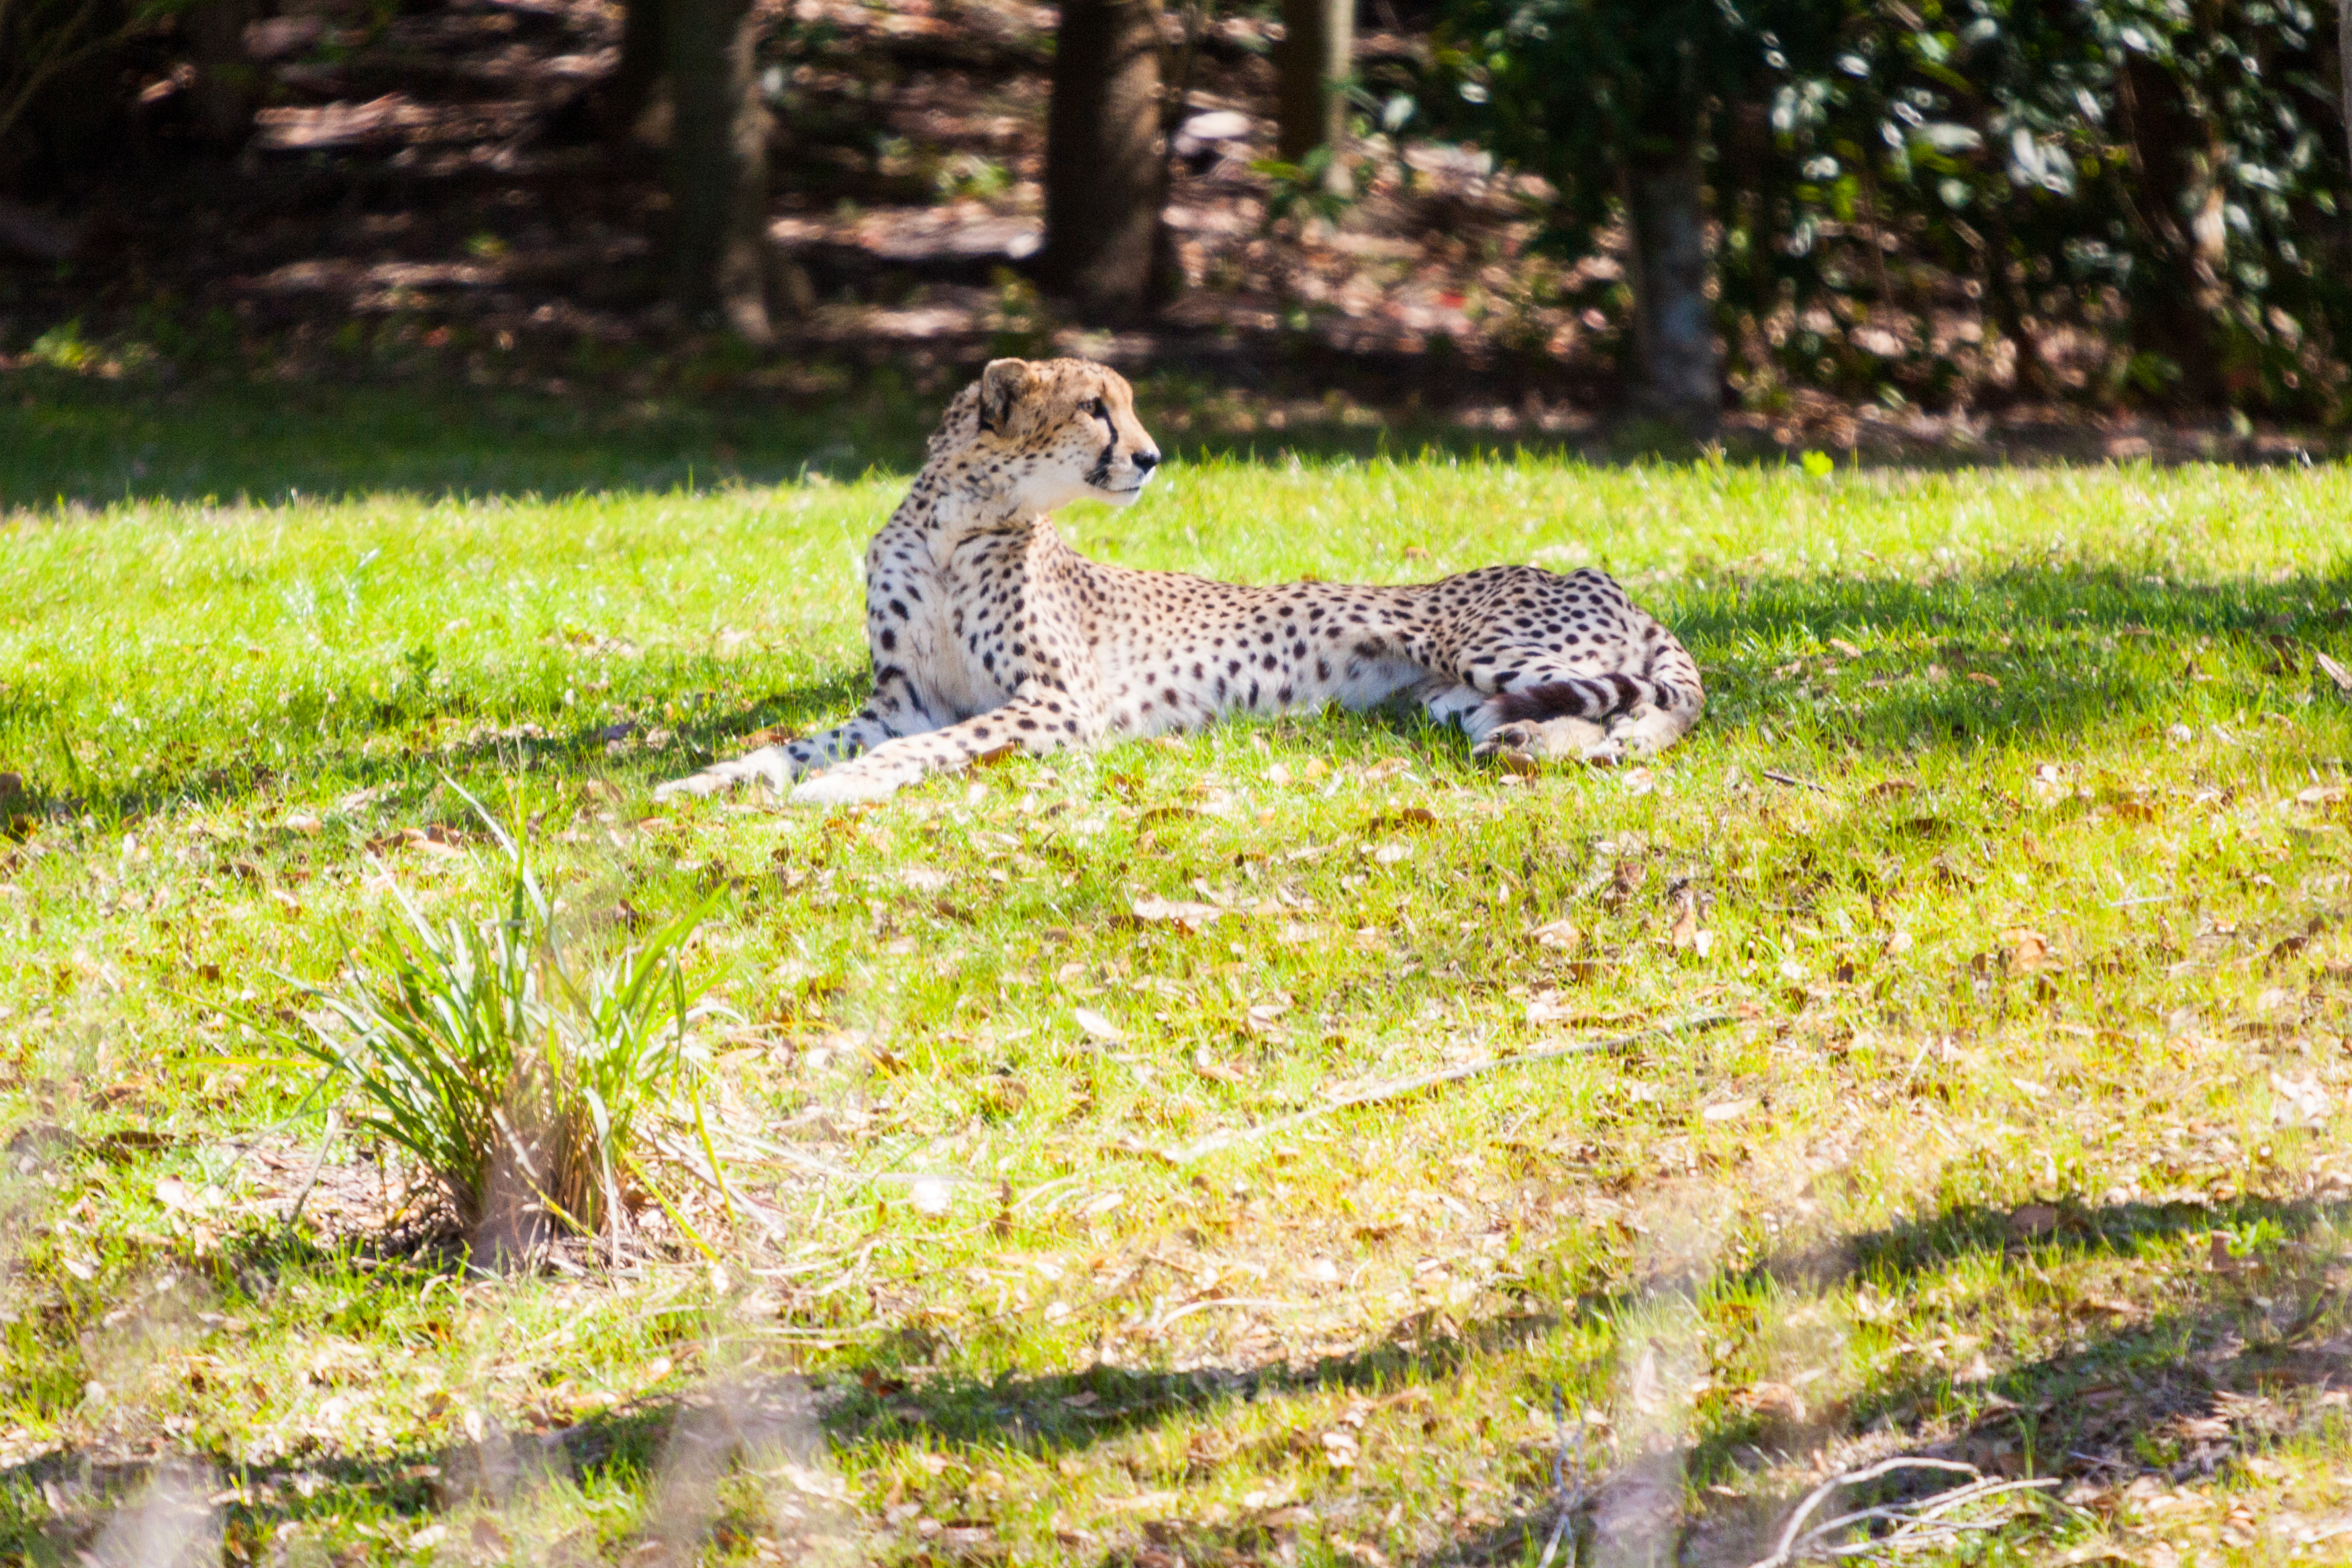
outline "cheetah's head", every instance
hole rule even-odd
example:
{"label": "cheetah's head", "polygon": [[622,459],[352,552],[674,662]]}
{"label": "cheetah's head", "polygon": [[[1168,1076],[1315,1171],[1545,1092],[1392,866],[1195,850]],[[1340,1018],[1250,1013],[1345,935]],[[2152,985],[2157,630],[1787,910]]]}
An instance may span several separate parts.
{"label": "cheetah's head", "polygon": [[988,476],[1018,510],[1050,512],[1070,501],[1089,497],[1122,506],[1136,499],[1160,460],[1160,451],[1135,415],[1132,390],[1123,376],[1103,365],[1075,359],[1034,362],[1006,358],[990,362],[978,383],[957,396],[930,447],[935,458],[961,449],[969,471]]}

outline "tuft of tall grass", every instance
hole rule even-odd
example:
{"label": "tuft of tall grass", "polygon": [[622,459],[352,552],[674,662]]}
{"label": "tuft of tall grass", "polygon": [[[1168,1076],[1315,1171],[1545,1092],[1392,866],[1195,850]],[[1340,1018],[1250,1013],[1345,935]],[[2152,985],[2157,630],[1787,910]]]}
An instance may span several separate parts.
{"label": "tuft of tall grass", "polygon": [[607,1236],[617,1248],[629,1221],[625,1178],[636,1168],[640,1131],[677,1094],[691,1095],[704,1062],[688,1027],[715,1011],[688,982],[678,953],[704,911],[697,910],[639,936],[615,956],[584,956],[570,947],[553,900],[533,872],[521,841],[476,805],[508,859],[502,914],[433,921],[395,888],[398,912],[334,989],[310,988],[332,1020],[298,1044],[328,1069],[323,1087],[356,1095],[352,1125],[378,1134],[414,1158],[438,1184],[478,1253],[507,1261],[529,1255],[557,1232]]}

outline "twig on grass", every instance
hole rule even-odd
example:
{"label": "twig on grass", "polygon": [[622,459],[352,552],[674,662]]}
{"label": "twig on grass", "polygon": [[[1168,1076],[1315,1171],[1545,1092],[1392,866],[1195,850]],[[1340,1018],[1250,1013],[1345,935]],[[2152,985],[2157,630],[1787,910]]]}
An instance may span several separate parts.
{"label": "twig on grass", "polygon": [[[1831,1478],[1807,1495],[1790,1517],[1773,1552],[1749,1568],[1783,1568],[1823,1548],[1823,1543],[1837,1531],[1874,1520],[1890,1521],[1897,1527],[1887,1535],[1855,1546],[1825,1548],[1826,1556],[1851,1555],[1863,1549],[1876,1551],[1953,1534],[1964,1530],[1993,1528],[1991,1521],[1953,1520],[1943,1517],[1959,1507],[2003,1494],[2055,1486],[2055,1478],[2011,1481],[1984,1477],[1976,1467],[1960,1462],[1917,1456],[1901,1456]],[[1916,1503],[1874,1506],[1837,1516],[1807,1529],[1806,1521],[1838,1490],[1905,1469],[1935,1469],[1976,1477],[1970,1483]]]}
{"label": "twig on grass", "polygon": [[1572,1057],[1607,1052],[1663,1035],[1706,1030],[1735,1020],[1735,1014],[1719,1012],[1681,1016],[1625,1035],[1580,1040],[1540,1050],[1488,1058],[1438,1071],[1376,1083],[1332,1097],[1326,1104],[1244,1128],[1213,1132],[1166,1155],[1171,1164],[1189,1164],[1225,1148],[1274,1136],[1346,1110],[1390,1100],[1504,1068],[1528,1066]]}
{"label": "twig on grass", "polygon": [[1309,1311],[1317,1310],[1317,1303],[1293,1301],[1278,1299],[1228,1297],[1200,1300],[1178,1307],[1150,1321],[1147,1326],[1147,1331],[1155,1334],[1162,1331],[1176,1321],[1197,1311],[1218,1310]]}
{"label": "twig on grass", "polygon": [[1759,775],[1769,781],[1787,786],[1825,794],[1833,793],[1825,785],[1775,770],[1760,768]]}
{"label": "twig on grass", "polygon": [[731,1219],[738,1209],[753,1219],[771,1238],[782,1238],[790,1234],[780,1214],[749,1197],[728,1181],[723,1167],[715,1163],[707,1167],[689,1148],[656,1132],[651,1140],[656,1149],[705,1186],[719,1195]]}
{"label": "twig on grass", "polygon": [[341,1118],[340,1107],[330,1107],[327,1123],[310,1169],[286,1215],[284,1222],[289,1228],[298,1222],[307,1200],[319,1182],[331,1143],[341,1128]]}

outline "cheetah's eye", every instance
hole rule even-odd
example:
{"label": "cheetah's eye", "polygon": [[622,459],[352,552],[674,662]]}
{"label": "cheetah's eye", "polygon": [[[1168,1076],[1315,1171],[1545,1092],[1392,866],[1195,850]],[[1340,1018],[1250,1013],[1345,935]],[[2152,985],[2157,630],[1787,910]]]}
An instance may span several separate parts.
{"label": "cheetah's eye", "polygon": [[1090,417],[1101,420],[1108,425],[1110,423],[1110,414],[1105,400],[1099,396],[1090,400],[1086,411]]}

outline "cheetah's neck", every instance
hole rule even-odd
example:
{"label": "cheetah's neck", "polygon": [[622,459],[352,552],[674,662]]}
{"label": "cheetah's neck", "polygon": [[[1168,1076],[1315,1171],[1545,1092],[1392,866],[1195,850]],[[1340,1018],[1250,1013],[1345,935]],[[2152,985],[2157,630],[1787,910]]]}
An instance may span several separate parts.
{"label": "cheetah's neck", "polygon": [[926,464],[893,517],[893,522],[918,528],[936,544],[951,544],[961,539],[977,534],[1025,531],[1043,520],[1044,515],[1013,502],[1010,484],[1004,478],[960,457]]}

